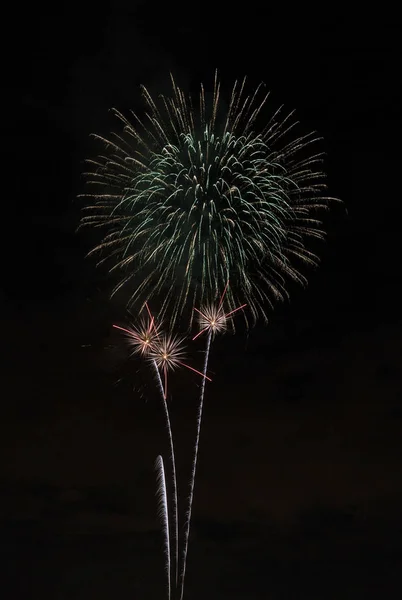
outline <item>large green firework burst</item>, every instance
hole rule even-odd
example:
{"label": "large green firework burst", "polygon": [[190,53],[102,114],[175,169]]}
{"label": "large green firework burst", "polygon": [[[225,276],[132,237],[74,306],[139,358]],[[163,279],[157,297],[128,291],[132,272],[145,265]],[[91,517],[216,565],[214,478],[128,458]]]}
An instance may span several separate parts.
{"label": "large green firework burst", "polygon": [[213,301],[227,285],[226,299],[229,309],[247,301],[253,322],[260,316],[265,320],[273,301],[287,297],[286,281],[293,280],[305,285],[304,266],[317,264],[319,258],[307,247],[310,239],[324,237],[317,211],[328,207],[330,199],[325,194],[324,174],[321,169],[322,155],[312,150],[318,140],[314,134],[292,136],[295,123],[292,113],[283,118],[280,110],[276,111],[261,130],[257,131],[257,121],[261,121],[268,96],[260,85],[250,96],[245,93],[245,80],[240,84],[235,83],[226,109],[220,99],[220,85],[216,75],[211,102],[207,103],[202,85],[197,109],[172,79],[173,97],[152,98],[146,88],[142,88],[146,111],[143,119],[132,113],[133,124],[115,109],[115,114],[122,123],[122,131],[107,138],[96,136],[105,146],[105,154],[87,162],[92,166],[88,178],[90,203],[85,209],[81,224],[104,228],[104,237],[92,251],[100,254],[100,263],[109,260],[112,271],[118,270],[121,276],[114,292],[124,286],[130,291],[129,305],[140,308],[148,299],[159,296],[162,311],[174,324],[187,309]]}

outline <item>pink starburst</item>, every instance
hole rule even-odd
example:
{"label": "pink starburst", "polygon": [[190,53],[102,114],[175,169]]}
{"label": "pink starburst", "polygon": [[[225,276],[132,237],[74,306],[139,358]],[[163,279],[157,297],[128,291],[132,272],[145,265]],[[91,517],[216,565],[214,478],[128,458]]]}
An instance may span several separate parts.
{"label": "pink starburst", "polygon": [[151,350],[149,354],[149,359],[154,360],[159,368],[162,369],[173,370],[180,366],[181,362],[184,357],[184,349],[183,340],[176,336],[172,336],[165,334],[163,334],[158,337],[156,342]]}
{"label": "pink starburst", "polygon": [[218,304],[211,304],[203,306],[201,310],[194,308],[194,309],[199,315],[199,319],[200,331],[193,337],[193,341],[205,332],[209,331],[213,336],[217,333],[223,333],[227,328],[227,319],[232,316],[238,311],[244,308],[248,304],[244,304],[229,312],[225,313],[223,309],[223,302],[229,283],[229,281],[226,285],[222,295]]}
{"label": "pink starburst", "polygon": [[157,339],[159,334],[158,328],[155,324],[153,319],[142,319],[138,327],[125,328],[114,324],[113,327],[124,332],[127,336],[129,345],[132,349],[132,354],[139,354],[143,356],[147,356],[151,350],[153,345]]}
{"label": "pink starburst", "polygon": [[209,377],[181,360],[185,357],[183,339],[172,335],[163,334],[163,335],[158,336],[150,351],[148,356],[149,360],[153,361],[158,368],[163,373],[164,379],[164,389],[163,389],[165,400],[167,396],[167,379],[168,371],[172,371],[181,366],[182,366],[196,373],[209,381],[212,381]]}

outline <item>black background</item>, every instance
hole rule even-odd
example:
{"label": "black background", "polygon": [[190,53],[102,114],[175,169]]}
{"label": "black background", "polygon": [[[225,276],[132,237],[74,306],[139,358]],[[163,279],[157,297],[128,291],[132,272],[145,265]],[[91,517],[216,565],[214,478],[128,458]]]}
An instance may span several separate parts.
{"label": "black background", "polygon": [[[211,371],[214,380],[207,391],[188,565],[187,598],[332,599],[394,597],[401,593],[401,446],[400,187],[400,21],[394,13],[364,11],[355,15],[341,8],[295,9],[289,5],[274,8],[257,3],[164,4],[115,2],[109,3],[7,9],[3,21],[2,166],[2,283],[1,287],[2,381],[0,428],[1,543],[4,597],[81,598],[162,598],[164,591],[162,542],[155,513],[153,461],[165,449],[163,417],[152,380],[139,362],[129,361],[122,340],[110,326],[126,319],[122,299],[109,300],[110,282],[107,272],[85,257],[93,241],[93,234],[75,233],[80,216],[83,160],[97,152],[89,133],[107,133],[118,125],[107,109],[141,108],[139,85],[143,82],[153,94],[170,93],[169,71],[189,92],[197,92],[200,81],[212,86],[214,69],[218,68],[225,91],[246,74],[252,87],[263,81],[272,92],[272,105],[295,109],[302,125],[323,135],[330,194],[345,201],[331,213],[320,269],[310,273],[308,290],[294,290],[290,303],[276,307],[268,326],[218,339],[212,350]],[[190,374],[172,377],[172,407],[182,494],[184,498],[190,466],[198,381]],[[201,364],[200,345],[192,355],[193,364]]]}

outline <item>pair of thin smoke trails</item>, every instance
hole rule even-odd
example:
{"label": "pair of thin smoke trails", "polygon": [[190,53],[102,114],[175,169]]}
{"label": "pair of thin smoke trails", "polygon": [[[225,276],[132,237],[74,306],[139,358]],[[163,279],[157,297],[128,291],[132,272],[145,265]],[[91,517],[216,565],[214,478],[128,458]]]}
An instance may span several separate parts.
{"label": "pair of thin smoke trails", "polygon": [[[211,381],[207,374],[209,356],[212,338],[217,334],[225,331],[229,320],[239,311],[245,309],[245,304],[225,314],[223,308],[223,300],[227,290],[227,285],[218,304],[201,308],[203,310],[195,309],[199,316],[200,331],[194,336],[193,340],[205,333],[207,337],[204,365],[202,372],[183,362],[183,350],[182,341],[178,338],[163,334],[156,324],[147,304],[148,322],[142,321],[139,327],[126,328],[114,324],[115,329],[123,331],[126,335],[133,352],[144,356],[152,366],[156,375],[157,384],[161,394],[170,447],[170,465],[172,473],[172,511],[169,506],[164,463],[162,456],[158,456],[156,461],[159,507],[159,515],[162,523],[165,540],[166,566],[168,581],[168,597],[171,598],[172,580],[174,581],[174,591],[179,593],[179,597],[183,598],[192,509],[198,454],[206,380]],[[179,558],[179,539],[178,492],[173,435],[167,400],[167,373],[180,366],[184,366],[202,377],[199,404],[197,414],[197,426],[190,482],[190,488],[184,533],[182,558]],[[172,522],[170,527],[170,513]]]}
{"label": "pair of thin smoke trails", "polygon": [[[168,322],[170,332],[185,318],[191,328],[194,313],[199,316],[200,330],[208,336],[201,385],[193,466],[182,559],[178,559],[177,494],[173,440],[166,400],[169,370],[185,365],[179,339],[172,334],[163,336],[157,329],[153,318],[149,313],[147,323],[133,337],[135,350],[146,356],[154,369],[164,403],[169,436],[174,481],[172,507],[174,525],[170,539],[168,500],[162,456],[158,458],[159,487],[169,564],[173,556],[174,574],[169,566],[169,598],[173,592],[182,600],[196,467],[209,353],[213,335],[226,328],[228,315],[247,304],[247,311],[242,311],[248,327],[260,317],[266,322],[275,301],[288,298],[287,282],[292,281],[306,285],[303,267],[318,265],[318,258],[310,247],[314,239],[324,239],[324,233],[318,213],[328,208],[333,199],[325,195],[325,175],[321,168],[322,155],[314,150],[318,138],[315,134],[297,135],[293,113],[283,116],[280,108],[259,128],[268,99],[261,85],[250,94],[246,94],[246,80],[235,84],[226,108],[222,102],[220,85],[216,73],[210,103],[202,85],[196,105],[172,80],[173,94],[153,99],[144,86],[145,111],[142,117],[132,113],[132,122],[118,111],[113,111],[122,124],[122,132],[96,137],[104,145],[104,152],[89,162],[90,168],[86,174],[89,187],[81,226],[92,226],[105,232],[91,252],[99,256],[98,264],[109,263],[111,272],[120,274],[113,293],[123,288],[129,291],[128,307],[139,311],[153,301],[159,306],[158,320]],[[224,297],[227,313],[221,308]]]}

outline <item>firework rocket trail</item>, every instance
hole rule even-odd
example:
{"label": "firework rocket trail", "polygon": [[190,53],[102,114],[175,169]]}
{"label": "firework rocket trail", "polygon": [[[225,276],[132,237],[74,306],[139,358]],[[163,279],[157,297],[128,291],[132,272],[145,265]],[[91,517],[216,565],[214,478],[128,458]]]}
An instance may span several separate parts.
{"label": "firework rocket trail", "polygon": [[[172,541],[175,546],[174,552],[170,552],[170,548],[171,538],[169,534],[169,520],[167,514],[164,526],[167,530],[166,534],[168,547],[167,552],[168,587],[170,599],[171,582],[174,578],[175,586],[177,588],[178,574],[178,563],[179,557],[178,542],[178,498],[177,487],[176,464],[172,430],[169,411],[166,394],[166,368],[165,371],[165,386],[163,385],[159,369],[155,359],[151,359],[151,363],[155,371],[158,386],[161,393],[164,412],[169,441],[170,453],[170,465],[172,473],[172,524],[173,532]],[[152,334],[160,341],[160,335],[158,329],[155,325],[154,318],[150,311],[148,304],[146,302],[146,308],[150,319],[149,324],[144,326],[139,330],[125,328],[114,324],[113,327],[126,333],[132,345],[134,345],[134,351],[143,355],[150,354],[152,346]],[[163,463],[161,457],[158,457],[162,466],[163,476],[164,478]],[[170,559],[171,553],[173,556],[173,564],[171,565]],[[166,489],[162,497],[166,498]],[[163,505],[167,507],[167,500]],[[171,569],[176,572],[171,573]]]}
{"label": "firework rocket trail", "polygon": [[[197,429],[194,453],[190,483],[190,491],[189,495],[187,516],[184,537],[184,547],[182,559],[182,563],[179,581],[180,596],[180,600],[183,600],[184,588],[184,584],[186,569],[186,565],[188,550],[188,545],[191,521],[192,506],[194,493],[196,469],[197,465],[198,453],[200,436],[205,388],[205,376],[201,383],[201,388],[200,399],[197,416]],[[205,353],[203,373],[206,373],[208,365],[209,355],[212,336],[212,332],[211,329],[208,333]]]}
{"label": "firework rocket trail", "polygon": [[[183,552],[179,583],[179,588],[180,600],[183,600],[184,590],[184,586],[188,548],[194,492],[198,455],[205,391],[205,376],[201,385],[200,398],[197,415],[197,426],[196,437],[190,482],[190,490],[188,502],[187,518],[185,527],[184,540],[184,548]],[[202,327],[203,323],[209,322],[209,325],[201,329],[200,333],[193,337],[193,341],[202,333],[208,330],[205,354],[203,373],[206,374],[208,366],[211,344],[215,333],[221,331],[225,331],[227,317],[234,315],[236,312],[244,308],[246,303],[226,313],[222,310],[223,301],[229,288],[229,281],[227,281],[219,302],[215,309],[209,308],[209,315],[205,315],[203,311],[194,308],[201,316],[200,322]]]}
{"label": "firework rocket trail", "polygon": [[178,578],[178,567],[179,553],[178,546],[179,542],[178,527],[178,496],[177,487],[176,464],[174,449],[173,437],[170,419],[169,411],[159,370],[155,361],[152,360],[162,397],[162,401],[168,433],[170,449],[170,459],[172,474],[172,487],[173,499],[172,503],[173,521],[174,534],[173,541],[175,545],[174,556],[174,561],[173,563],[175,572],[174,575],[175,585],[177,588]]}

